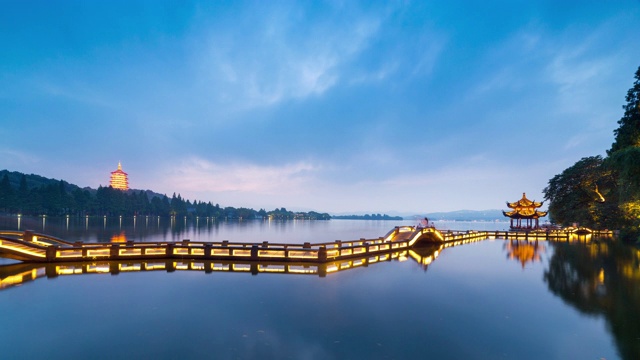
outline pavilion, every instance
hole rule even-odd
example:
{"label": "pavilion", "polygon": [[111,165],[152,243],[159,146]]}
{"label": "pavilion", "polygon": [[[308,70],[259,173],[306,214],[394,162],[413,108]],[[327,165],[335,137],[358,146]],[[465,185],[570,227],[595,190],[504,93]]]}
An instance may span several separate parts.
{"label": "pavilion", "polygon": [[526,230],[533,229],[539,229],[539,218],[546,216],[548,212],[539,211],[536,209],[543,205],[543,202],[537,202],[529,200],[524,192],[522,198],[516,202],[507,202],[507,206],[512,210],[507,212],[503,211],[503,215],[510,218],[510,227],[515,230],[526,229]]}

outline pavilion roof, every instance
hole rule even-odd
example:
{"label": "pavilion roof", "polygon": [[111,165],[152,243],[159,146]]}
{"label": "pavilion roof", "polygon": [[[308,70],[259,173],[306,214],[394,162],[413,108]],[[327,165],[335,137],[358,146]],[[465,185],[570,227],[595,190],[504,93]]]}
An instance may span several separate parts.
{"label": "pavilion roof", "polygon": [[544,202],[537,202],[529,200],[526,196],[526,193],[523,192],[523,195],[521,199],[515,202],[507,202],[507,206],[512,209],[523,208],[538,208],[542,206]]}
{"label": "pavilion roof", "polygon": [[546,216],[549,213],[546,211],[530,210],[529,208],[525,208],[523,209],[517,209],[512,211],[508,211],[508,212],[503,211],[504,216],[516,219],[520,218],[521,219],[532,218],[534,219]]}

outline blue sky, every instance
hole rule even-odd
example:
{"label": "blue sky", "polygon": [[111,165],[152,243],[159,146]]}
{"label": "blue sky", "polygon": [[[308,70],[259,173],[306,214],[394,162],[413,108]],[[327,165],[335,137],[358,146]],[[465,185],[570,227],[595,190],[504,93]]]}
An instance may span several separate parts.
{"label": "blue sky", "polygon": [[465,209],[499,209],[525,192],[538,201],[549,179],[584,156],[603,154],[610,147],[626,92],[640,63],[640,1],[451,1],[329,2],[258,1],[254,2],[220,1],[0,1],[0,168],[63,179],[81,186],[104,186],[120,160],[134,187],[232,206],[356,213],[360,212],[419,213]]}

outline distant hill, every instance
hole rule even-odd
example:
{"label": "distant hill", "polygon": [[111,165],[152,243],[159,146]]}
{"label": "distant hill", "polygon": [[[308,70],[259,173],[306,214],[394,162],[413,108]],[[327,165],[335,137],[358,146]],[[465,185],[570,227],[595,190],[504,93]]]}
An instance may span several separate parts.
{"label": "distant hill", "polygon": [[[56,185],[61,181],[56,179],[48,178],[39,175],[31,174],[24,174],[16,171],[0,170],[0,179],[7,175],[10,183],[13,188],[18,189],[22,176],[25,175],[28,189],[38,188],[44,186],[52,185]],[[65,185],[65,190],[69,192],[80,188],[79,186],[63,181]]]}
{"label": "distant hill", "polygon": [[403,218],[399,216],[390,216],[386,214],[367,214],[363,215],[332,215],[332,219],[337,219],[358,220],[403,220]]}
{"label": "distant hill", "polygon": [[287,211],[284,207],[268,211],[261,209],[257,211],[249,208],[221,207],[217,204],[196,200],[190,201],[174,193],[171,197],[148,190],[131,189],[125,192],[108,187],[101,187],[97,189],[85,188],[61,180],[46,178],[39,175],[0,170],[0,214],[11,214],[62,216],[60,215],[87,216],[141,215],[183,217],[208,217],[221,220],[255,219],[291,220],[296,219],[319,220],[330,220],[329,213]]}
{"label": "distant hill", "polygon": [[495,220],[507,221],[508,219],[503,215],[502,210],[492,209],[490,210],[462,210],[447,212],[437,212],[425,214],[430,220],[435,221],[439,220],[462,221],[497,221]]}
{"label": "distant hill", "polygon": [[[12,188],[17,189],[19,186],[22,176],[24,175],[26,179],[27,187],[29,190],[42,187],[42,186],[55,185],[59,184],[60,180],[58,179],[48,178],[34,174],[24,174],[16,171],[0,170],[0,179],[7,175]],[[95,195],[98,190],[89,187],[81,188],[77,185],[69,183],[63,180],[65,186],[65,190],[69,193],[77,189],[86,190]],[[134,193],[144,192],[150,200],[154,197],[158,197],[162,198],[165,194],[161,194],[148,190],[130,189],[126,192],[129,194]]]}

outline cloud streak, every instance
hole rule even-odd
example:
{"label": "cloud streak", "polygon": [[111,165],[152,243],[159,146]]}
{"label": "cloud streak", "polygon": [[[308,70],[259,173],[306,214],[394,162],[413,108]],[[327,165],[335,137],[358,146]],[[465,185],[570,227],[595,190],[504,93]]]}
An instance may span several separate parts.
{"label": "cloud streak", "polygon": [[188,160],[169,170],[163,186],[167,188],[181,189],[189,193],[207,192],[211,193],[230,192],[271,195],[276,194],[285,194],[296,195],[304,192],[304,188],[322,167],[306,162],[300,162],[278,166],[271,166],[245,163],[217,164],[201,158],[192,157]]}
{"label": "cloud streak", "polygon": [[310,16],[301,10],[301,15],[288,17],[292,11],[281,11],[277,9],[270,11],[268,16],[256,18],[247,34],[244,30],[228,32],[220,32],[218,28],[210,29],[205,39],[203,52],[196,51],[195,56],[200,70],[211,87],[214,98],[221,104],[242,110],[276,105],[289,100],[298,100],[321,95],[349,76],[343,67],[352,61],[365,49],[378,32],[380,20],[373,18],[359,18],[346,24],[337,24],[329,18],[310,25],[303,36],[294,30]]}

